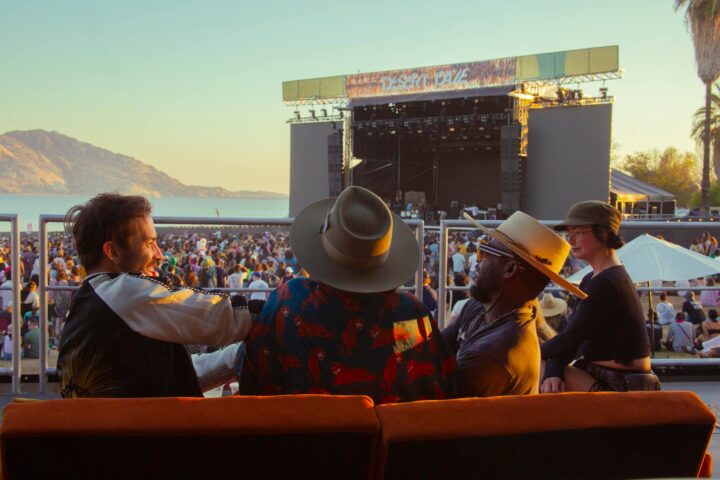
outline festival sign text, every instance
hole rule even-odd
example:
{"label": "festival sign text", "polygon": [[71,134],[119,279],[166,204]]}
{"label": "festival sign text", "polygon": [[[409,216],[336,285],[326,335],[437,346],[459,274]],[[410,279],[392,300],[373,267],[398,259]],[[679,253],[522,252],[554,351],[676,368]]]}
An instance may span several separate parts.
{"label": "festival sign text", "polygon": [[461,90],[514,84],[516,63],[515,58],[507,58],[485,61],[410,69],[350,75],[347,78],[347,96],[351,99],[357,98],[380,97],[396,95]]}

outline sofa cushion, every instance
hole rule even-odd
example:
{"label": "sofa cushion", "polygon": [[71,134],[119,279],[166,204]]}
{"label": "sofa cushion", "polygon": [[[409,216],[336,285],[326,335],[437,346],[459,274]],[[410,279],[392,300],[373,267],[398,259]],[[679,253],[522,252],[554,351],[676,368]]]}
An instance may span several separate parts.
{"label": "sofa cushion", "polygon": [[211,478],[227,475],[286,477],[311,476],[319,478],[353,477],[368,479],[379,424],[370,398],[361,396],[300,395],[271,397],[229,397],[213,399],[178,398],[126,399],[79,399],[50,401],[37,404],[9,405],[5,409],[1,440],[6,478]]}
{"label": "sofa cushion", "polygon": [[438,477],[449,474],[462,478],[467,475],[495,478],[528,477],[569,478],[628,478],[697,475],[715,423],[715,417],[696,395],[690,392],[634,392],[630,393],[572,393],[518,397],[473,398],[442,401],[427,401],[376,407],[381,426],[383,448],[377,473],[386,478],[408,478],[413,476]]}

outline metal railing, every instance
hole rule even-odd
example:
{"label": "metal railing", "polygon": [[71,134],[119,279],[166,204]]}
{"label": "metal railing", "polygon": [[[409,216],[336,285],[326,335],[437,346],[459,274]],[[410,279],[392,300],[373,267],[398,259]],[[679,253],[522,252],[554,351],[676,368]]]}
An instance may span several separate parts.
{"label": "metal railing", "polygon": [[[47,292],[59,290],[75,290],[79,287],[48,286],[48,223],[64,223],[64,215],[40,215],[39,224],[40,258],[45,260],[40,262],[40,279],[38,288],[40,297],[40,318],[39,327],[40,331],[39,380],[39,391],[44,394],[47,389],[48,375],[56,375],[56,368],[51,368],[48,363],[49,355],[48,341],[49,333],[48,303]],[[204,217],[179,217],[159,216],[152,219],[156,225],[189,225],[196,226],[201,225],[224,226],[285,226],[290,227],[294,218],[226,218]],[[420,248],[419,266],[416,272],[414,280],[414,287],[402,287],[406,291],[414,291],[417,298],[422,302],[423,281],[424,222],[420,220],[403,219],[407,226],[415,229],[415,236]],[[258,292],[270,292],[275,289],[243,288],[237,289],[218,289],[221,290],[247,293]],[[13,363],[17,356],[13,354]],[[18,248],[19,246],[19,229],[18,234]],[[17,251],[13,246],[13,251]]]}
{"label": "metal railing", "polygon": [[[450,229],[476,230],[471,222],[464,220],[441,220],[439,229],[440,241],[439,249],[438,298],[438,308],[437,319],[440,330],[444,329],[447,313],[446,297],[448,292],[468,290],[468,286],[462,287],[448,286],[447,282],[448,274],[448,233]],[[720,229],[720,222],[697,222],[689,223],[646,221],[630,221],[622,224],[622,230],[656,228],[661,225],[665,228],[672,229]],[[652,358],[653,366],[657,362],[659,366],[683,366],[702,365],[707,366],[710,359],[657,359]],[[712,287],[644,287],[636,288],[639,292],[662,291],[687,291],[720,290],[720,285]],[[479,220],[478,222],[487,227],[493,228],[498,226],[503,222],[496,220]],[[553,221],[541,221],[540,223],[550,227],[560,223],[560,219]],[[545,291],[561,291],[561,288],[549,288]]]}
{"label": "metal railing", "polygon": [[[48,366],[49,309],[47,296],[49,291],[72,291],[79,287],[48,286],[48,262],[40,261],[40,281],[38,287],[40,298],[40,330],[39,389],[42,394],[47,390],[48,375],[55,375],[56,369]],[[450,229],[465,230],[476,229],[470,222],[463,220],[442,220],[439,227],[440,243],[438,264],[439,272],[446,272],[439,275],[438,295],[439,303],[437,318],[440,329],[444,328],[447,314],[445,299],[448,292],[467,290],[469,287],[447,286],[448,258],[448,233]],[[203,217],[154,217],[155,225],[189,225],[238,226],[291,226],[293,218],[225,218]],[[21,331],[22,320],[19,308],[13,308],[12,323],[14,327],[12,369],[0,369],[0,375],[12,376],[13,393],[20,393],[21,366],[20,362],[21,336],[17,332]],[[400,287],[406,291],[414,291],[419,300],[422,301],[423,284],[423,258],[425,226],[423,220],[405,219],[405,224],[414,229],[420,252],[419,266],[416,272],[413,287]],[[697,222],[689,223],[637,221],[623,223],[623,229],[633,229],[656,228],[662,224],[664,228],[677,229],[703,229],[720,228],[720,222]],[[48,223],[61,223],[65,220],[63,215],[41,215],[39,220],[40,240],[40,259],[48,259]],[[0,221],[11,221],[12,251],[20,253],[20,240],[19,219],[17,215],[0,215]],[[19,262],[15,261],[13,265],[13,305],[20,305],[20,273]],[[674,287],[640,288],[637,291],[666,291],[705,290],[720,289],[720,285],[716,287]],[[271,292],[273,288],[263,289],[245,288],[223,290],[247,293],[258,292]],[[499,220],[482,220],[479,222],[488,227],[496,227],[503,222]],[[547,226],[553,226],[560,221],[541,221]],[[559,291],[559,288],[549,288],[548,291]],[[683,365],[688,363],[688,359],[683,359]],[[707,360],[696,360],[703,363]]]}
{"label": "metal railing", "polygon": [[[19,217],[17,214],[0,214],[0,221],[5,222],[10,222],[11,227],[10,231],[11,239],[11,278],[12,306],[11,322],[12,332],[12,365],[10,369],[4,368],[0,369],[0,376],[12,376],[12,394],[20,393],[21,366],[20,357],[21,353],[22,329],[22,321],[20,303],[21,278],[20,267],[20,254],[21,256]],[[8,307],[3,304],[3,308]]]}
{"label": "metal railing", "polygon": [[[443,306],[447,291],[467,290],[467,287],[453,287],[447,285],[448,267],[448,230],[453,229],[475,229],[474,225],[466,220],[441,220],[439,229],[440,239],[439,251],[438,298],[443,300]],[[668,229],[720,229],[720,222],[695,222],[687,223],[671,222],[634,221],[621,224],[623,230],[657,228],[661,226]],[[438,323],[441,330],[445,327],[446,308],[438,308]],[[710,290],[714,288],[674,287],[672,288],[658,288],[654,290],[680,291],[705,289]],[[477,220],[484,226],[492,228],[499,226],[502,222],[498,220]],[[539,221],[544,225],[551,227],[558,224],[562,220],[554,220],[550,221]]]}

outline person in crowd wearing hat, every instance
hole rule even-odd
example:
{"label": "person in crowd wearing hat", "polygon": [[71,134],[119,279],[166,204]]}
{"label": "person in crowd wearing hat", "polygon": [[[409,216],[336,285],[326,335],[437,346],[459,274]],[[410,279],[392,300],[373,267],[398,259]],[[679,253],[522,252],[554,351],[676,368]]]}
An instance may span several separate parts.
{"label": "person in crowd wearing hat", "polygon": [[367,189],[352,186],[346,189],[337,197],[313,203],[300,212],[291,226],[290,239],[293,252],[310,277],[298,277],[285,283],[272,293],[246,340],[246,353],[240,378],[240,393],[250,395],[308,393],[369,395],[377,404],[450,397],[455,391],[455,359],[443,342],[436,323],[421,302],[411,295],[395,289],[412,279],[420,260],[420,251],[414,235],[399,217],[391,212],[383,200]]}
{"label": "person in crowd wearing hat", "polygon": [[[262,273],[259,271],[253,271],[250,278],[251,280],[247,288],[254,289],[265,289],[269,288],[268,283],[262,279]],[[268,296],[268,292],[252,292],[250,296],[250,300],[266,300]]]}
{"label": "person in crowd wearing hat", "polygon": [[[564,233],[575,257],[590,264],[592,271],[580,282],[580,288],[589,295],[578,305],[563,332],[542,345],[543,371],[541,393],[550,393],[566,391],[639,390],[659,390],[659,382],[650,369],[650,347],[642,306],[632,281],[614,252],[624,243],[618,234],[621,223],[621,213],[614,207],[602,201],[584,201],[571,206],[565,220],[554,228]],[[572,366],[567,366],[579,352],[580,356]]]}
{"label": "person in crowd wearing hat", "polygon": [[558,298],[551,294],[544,293],[539,303],[541,311],[547,324],[556,332],[561,332],[567,326],[567,321],[565,314],[567,307],[567,303],[563,298]]}
{"label": "person in crowd wearing hat", "polygon": [[234,378],[235,361],[240,347],[237,343],[211,356],[202,356],[193,361],[183,345],[195,343],[226,345],[243,340],[252,326],[245,298],[185,289],[175,290],[149,275],[162,259],[151,214],[151,204],[143,197],[107,193],[98,195],[86,203],[70,208],[65,218],[80,259],[88,274],[76,294],[61,337],[57,363],[62,397],[119,397],[202,396],[202,391]]}
{"label": "person in crowd wearing hat", "polygon": [[495,230],[487,229],[466,214],[466,218],[488,235],[489,242],[480,244],[481,257],[477,267],[477,278],[471,288],[471,297],[462,309],[458,318],[443,331],[443,337],[457,356],[458,378],[458,393],[462,396],[488,396],[538,394],[540,367],[540,357],[536,321],[538,313],[535,299],[551,280],[577,295],[584,296],[583,292],[558,275],[571,248],[562,238],[530,216],[522,212],[515,212]]}
{"label": "person in crowd wearing hat", "polygon": [[294,271],[292,267],[289,266],[285,268],[284,273],[281,279],[281,283],[285,283],[290,280],[294,278]]}

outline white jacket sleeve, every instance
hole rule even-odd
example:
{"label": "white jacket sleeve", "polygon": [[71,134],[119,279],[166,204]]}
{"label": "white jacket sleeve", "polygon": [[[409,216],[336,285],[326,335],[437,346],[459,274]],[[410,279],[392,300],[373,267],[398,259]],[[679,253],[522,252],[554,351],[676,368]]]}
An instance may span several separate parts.
{"label": "white jacket sleeve", "polygon": [[203,354],[195,354],[191,356],[201,390],[204,392],[236,380],[237,376],[236,366],[238,353],[245,347],[242,341],[222,349],[211,353]]}
{"label": "white jacket sleeve", "polygon": [[106,274],[101,274],[88,280],[96,293],[134,332],[154,339],[182,344],[195,343],[221,345],[231,344],[244,339],[250,330],[251,322],[250,314],[247,308],[232,308],[229,295],[215,294],[189,289],[173,291],[167,286],[153,278],[131,274],[122,274],[114,277]]}

